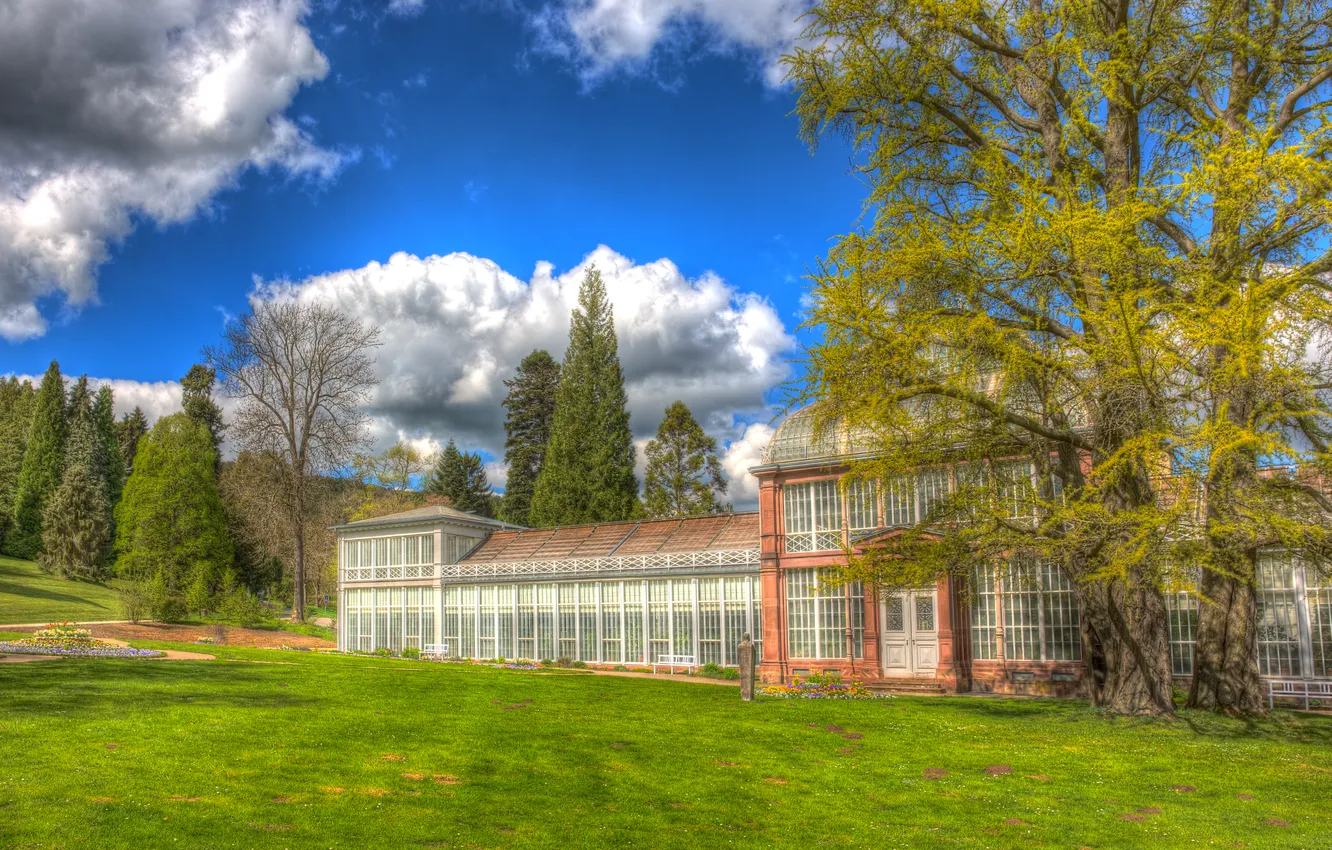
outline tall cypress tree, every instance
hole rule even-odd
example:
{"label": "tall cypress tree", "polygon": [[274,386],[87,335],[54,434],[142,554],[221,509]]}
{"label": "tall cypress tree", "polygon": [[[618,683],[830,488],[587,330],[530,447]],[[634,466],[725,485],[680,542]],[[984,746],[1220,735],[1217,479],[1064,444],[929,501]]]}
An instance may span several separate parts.
{"label": "tall cypress tree", "polygon": [[65,413],[66,399],[64,384],[58,363],[53,360],[44,375],[38,392],[15,497],[13,525],[6,539],[7,552],[20,558],[35,558],[42,550],[42,514],[46,501],[61,483],[64,466],[64,454],[67,430]]}
{"label": "tall cypress tree", "polygon": [[0,551],[3,551],[3,541],[13,520],[14,508],[19,478],[31,423],[36,391],[30,382],[12,378],[0,379]]}
{"label": "tall cypress tree", "polygon": [[112,508],[118,502],[127,476],[125,459],[119,442],[114,414],[114,393],[109,385],[104,384],[98,388],[92,408],[92,416],[101,450],[105,459],[105,469],[107,497]]}
{"label": "tall cypress tree", "polygon": [[571,318],[570,343],[563,362],[551,436],[534,493],[531,514],[531,524],[543,526],[573,523],[614,521],[631,518],[638,507],[638,488],[634,469],[636,454],[629,426],[629,416],[611,308],[600,273],[590,266],[580,287],[579,304]]}
{"label": "tall cypress tree", "polygon": [[132,473],[140,439],[149,431],[146,417],[140,407],[136,406],[132,412],[125,414],[116,426],[116,433],[125,465],[125,474],[126,482]]}
{"label": "tall cypress tree", "polygon": [[668,408],[655,438],[647,444],[644,501],[648,517],[668,517],[689,516],[729,511],[732,507],[723,501],[727,486],[717,454],[716,440],[706,434],[683,401],[676,401]]}
{"label": "tall cypress tree", "polygon": [[42,515],[43,549],[37,561],[44,571],[78,580],[95,580],[103,574],[108,560],[111,538],[111,509],[106,490],[106,461],[91,409],[81,397],[75,396],[61,483],[45,502]]}
{"label": "tall cypress tree", "polygon": [[455,441],[450,439],[428,476],[424,488],[426,492],[448,497],[454,508],[487,517],[493,516],[493,505],[492,492],[482,460],[478,454],[461,452],[456,446]]}
{"label": "tall cypress tree", "polygon": [[506,433],[505,460],[509,468],[501,510],[503,518],[508,522],[529,526],[533,492],[542,466],[554,419],[555,400],[558,393],[560,366],[546,350],[536,350],[523,359],[514,378],[504,382],[509,391],[503,404],[506,409],[505,429]]}

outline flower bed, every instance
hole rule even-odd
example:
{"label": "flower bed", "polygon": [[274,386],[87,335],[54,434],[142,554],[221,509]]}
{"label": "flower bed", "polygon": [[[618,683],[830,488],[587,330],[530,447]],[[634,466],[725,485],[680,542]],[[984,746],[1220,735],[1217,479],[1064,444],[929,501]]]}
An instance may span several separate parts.
{"label": "flower bed", "polygon": [[814,675],[804,680],[796,679],[789,685],[768,685],[761,688],[760,694],[764,696],[795,699],[873,699],[890,698],[889,695],[876,694],[859,682],[844,685],[839,676],[834,675]]}
{"label": "flower bed", "polygon": [[94,639],[89,630],[79,628],[73,623],[54,623],[34,632],[31,638],[0,642],[0,653],[90,657],[155,657],[164,654],[158,651],[125,647]]}

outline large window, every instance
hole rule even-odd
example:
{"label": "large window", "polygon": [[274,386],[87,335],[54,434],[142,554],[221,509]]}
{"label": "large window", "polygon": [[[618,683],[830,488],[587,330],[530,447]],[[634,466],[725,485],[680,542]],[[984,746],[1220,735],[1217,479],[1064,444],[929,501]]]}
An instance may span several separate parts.
{"label": "large window", "polygon": [[[362,579],[389,578],[388,568],[430,566],[434,564],[434,533],[349,540],[343,542],[343,566],[345,570],[356,570],[349,575]],[[432,575],[432,571],[410,570],[405,573],[398,570],[393,577],[415,577]]]}
{"label": "large window", "polygon": [[856,658],[863,658],[863,635],[864,597],[862,585],[858,582],[835,586],[828,580],[832,574],[828,570],[802,569],[785,571],[788,647],[789,657],[804,659],[839,659],[848,657],[847,638],[848,622],[851,630],[851,654]]}
{"label": "large window", "polygon": [[786,547],[787,552],[802,552],[838,549],[842,548],[841,525],[841,496],[836,479],[790,484],[783,486]]}
{"label": "large window", "polygon": [[434,642],[435,615],[433,589],[417,587],[392,587],[388,588],[347,588],[343,594],[344,614],[344,633],[339,636],[343,650],[368,652],[382,648],[398,654],[406,647],[420,648],[426,643]]}
{"label": "large window", "polygon": [[1077,661],[1081,659],[1080,610],[1072,583],[1055,563],[1027,558],[1016,558],[978,569],[973,576],[971,605],[972,655],[975,660],[997,660],[997,624],[1002,624],[1004,656],[1006,660],[1060,661]]}
{"label": "large window", "polygon": [[1262,675],[1278,677],[1303,675],[1300,654],[1300,642],[1295,563],[1287,553],[1264,553],[1259,559],[1257,574],[1259,590],[1257,600],[1257,650],[1259,671]]}

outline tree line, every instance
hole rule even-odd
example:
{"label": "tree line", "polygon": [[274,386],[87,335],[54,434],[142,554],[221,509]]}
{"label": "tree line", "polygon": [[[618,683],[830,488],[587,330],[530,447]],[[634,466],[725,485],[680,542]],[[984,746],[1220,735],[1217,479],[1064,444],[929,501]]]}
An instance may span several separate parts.
{"label": "tree line", "polygon": [[[401,441],[379,454],[365,453],[370,441],[366,408],[375,379],[369,352],[379,344],[378,330],[331,308],[289,301],[259,303],[227,326],[222,338],[182,379],[182,408],[149,426],[141,408],[114,420],[114,390],[105,384],[92,393],[86,376],[68,381],[54,360],[37,386],[13,377],[0,381],[0,552],[34,560],[47,572],[78,580],[125,579],[125,607],[133,615],[174,621],[190,612],[224,611],[252,619],[258,594],[289,601],[300,620],[309,594],[323,596],[336,590],[335,537],[331,525],[436,503],[526,526],[688,515],[729,509],[716,448],[681,401],[671,405],[655,440],[649,442],[646,489],[640,499],[626,397],[609,301],[598,271],[588,270],[571,322],[570,343],[562,365],[543,350],[528,355],[506,387],[506,461],[511,471],[503,497],[493,493],[481,455],[460,450],[452,439],[433,457]],[[218,396],[233,400],[231,421],[225,420]],[[231,443],[235,459],[223,459],[223,443]]]}

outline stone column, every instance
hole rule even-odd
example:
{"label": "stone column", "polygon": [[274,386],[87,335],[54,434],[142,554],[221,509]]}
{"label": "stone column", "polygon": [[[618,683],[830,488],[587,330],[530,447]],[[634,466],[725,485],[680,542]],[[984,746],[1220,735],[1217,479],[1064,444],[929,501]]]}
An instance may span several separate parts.
{"label": "stone column", "polygon": [[755,670],[754,657],[754,646],[749,632],[745,632],[742,641],[737,648],[737,655],[740,673],[741,697],[742,701],[752,701],[754,694],[754,674]]}

